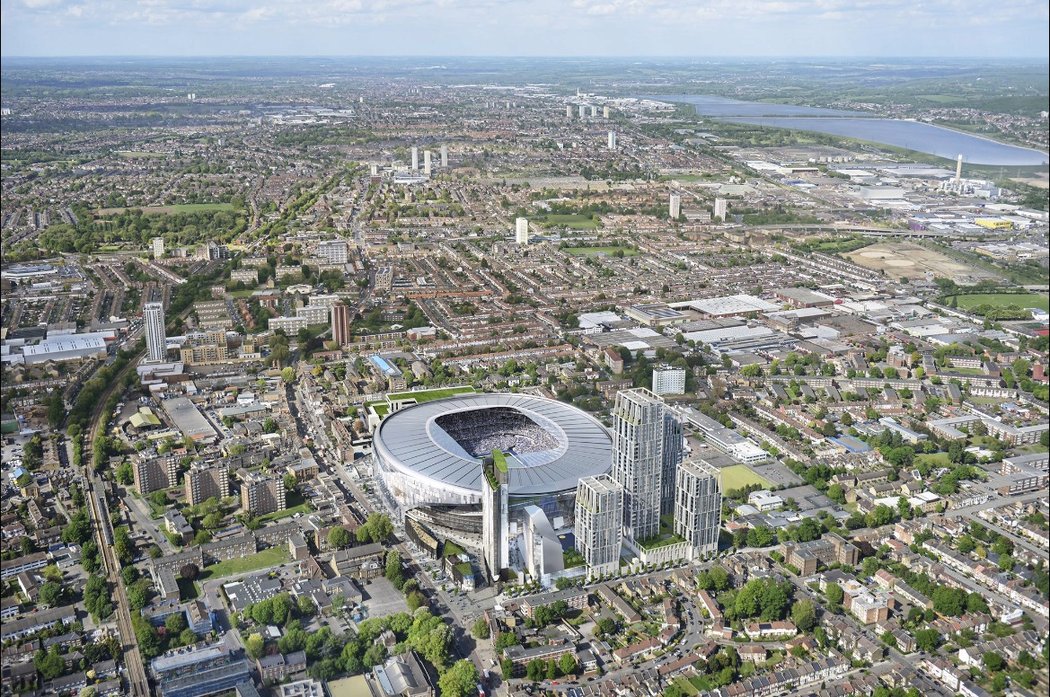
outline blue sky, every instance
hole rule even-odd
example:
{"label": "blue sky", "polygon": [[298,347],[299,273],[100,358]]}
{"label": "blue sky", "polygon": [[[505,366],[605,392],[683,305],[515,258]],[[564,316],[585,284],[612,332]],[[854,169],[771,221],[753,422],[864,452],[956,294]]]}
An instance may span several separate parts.
{"label": "blue sky", "polygon": [[1048,0],[624,0],[0,0],[0,53],[5,56],[128,55],[319,55],[676,56],[930,56],[1047,58],[1049,31]]}

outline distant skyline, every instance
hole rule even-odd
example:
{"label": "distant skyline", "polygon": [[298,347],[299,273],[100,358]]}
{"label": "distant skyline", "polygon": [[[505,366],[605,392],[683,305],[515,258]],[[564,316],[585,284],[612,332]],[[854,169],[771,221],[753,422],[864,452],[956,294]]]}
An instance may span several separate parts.
{"label": "distant skyline", "polygon": [[1050,53],[1050,12],[1046,0],[1004,0],[993,4],[959,0],[207,0],[0,0],[0,56],[17,56],[433,56],[512,56],[853,57],[1016,57],[1046,59]]}

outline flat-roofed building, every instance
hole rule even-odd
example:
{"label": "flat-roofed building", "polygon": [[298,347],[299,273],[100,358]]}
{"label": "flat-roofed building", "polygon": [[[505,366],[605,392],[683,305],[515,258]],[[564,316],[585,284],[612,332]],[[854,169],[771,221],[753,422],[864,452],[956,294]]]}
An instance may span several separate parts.
{"label": "flat-roofed building", "polygon": [[166,489],[176,486],[178,482],[178,459],[172,454],[149,458],[133,458],[132,468],[134,485],[139,494],[145,496],[155,491]]}
{"label": "flat-roofed building", "polygon": [[594,577],[616,572],[619,568],[623,534],[622,529],[624,516],[623,507],[623,488],[609,474],[582,478],[577,487],[575,505],[575,547],[583,555],[588,568],[588,575]]}
{"label": "flat-roofed building", "polygon": [[282,477],[269,477],[257,472],[248,473],[241,485],[241,509],[255,517],[286,509],[286,493]]}
{"label": "flat-roofed building", "polygon": [[230,496],[229,470],[225,463],[217,462],[206,464],[195,463],[185,474],[184,483],[185,499],[188,505],[194,506],[210,498],[222,499]]}
{"label": "flat-roofed building", "polygon": [[721,519],[721,506],[722,498],[719,474],[715,468],[701,460],[693,459],[681,463],[677,470],[675,492],[674,533],[685,539],[691,549],[691,558],[706,557],[717,554]]}

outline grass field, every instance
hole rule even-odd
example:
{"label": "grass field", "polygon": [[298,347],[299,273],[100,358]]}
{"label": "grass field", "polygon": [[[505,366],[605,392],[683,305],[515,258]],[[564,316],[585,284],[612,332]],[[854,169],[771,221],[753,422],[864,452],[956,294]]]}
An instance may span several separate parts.
{"label": "grass field", "polygon": [[610,256],[619,251],[623,252],[624,256],[634,256],[638,254],[637,250],[625,247],[617,246],[605,246],[601,247],[568,247],[562,250],[571,255],[599,255]]}
{"label": "grass field", "polygon": [[977,294],[952,296],[959,309],[968,310],[981,305],[986,305],[994,307],[1001,307],[1014,306],[1024,308],[1034,307],[1050,312],[1050,296],[1035,293],[1009,294],[1003,294]]}
{"label": "grass field", "polygon": [[721,469],[721,482],[723,492],[736,490],[752,484],[757,484],[767,489],[772,486],[771,482],[756,473],[745,465],[741,464]]}
{"label": "grass field", "polygon": [[278,511],[258,517],[260,522],[265,523],[293,516],[297,513],[308,513],[313,510],[309,503],[306,502]]}
{"label": "grass field", "polygon": [[533,221],[548,227],[564,227],[576,230],[592,230],[599,227],[599,221],[588,216],[575,214],[549,214],[538,218],[534,218]]}
{"label": "grass field", "polygon": [[[237,210],[231,203],[204,203],[202,204],[178,204],[167,206],[157,206],[137,207],[145,214],[171,214],[228,211]],[[102,208],[95,213],[99,216],[110,216],[122,213],[128,210],[136,209],[136,207],[125,207],[123,208]]]}
{"label": "grass field", "polygon": [[161,159],[169,156],[165,153],[142,151],[123,150],[115,152],[119,156],[128,159]]}
{"label": "grass field", "polygon": [[685,677],[679,677],[674,683],[675,686],[679,688],[683,695],[691,696],[699,694],[699,690]]}
{"label": "grass field", "polygon": [[915,458],[916,463],[927,463],[934,467],[951,467],[951,462],[948,453],[944,452],[937,452],[939,453],[917,454]]}
{"label": "grass field", "polygon": [[456,386],[458,387],[440,388],[410,392],[392,393],[387,395],[388,400],[392,401],[411,398],[421,403],[449,397],[460,394],[472,394],[476,391],[470,386]]}
{"label": "grass field", "polygon": [[206,580],[212,578],[220,578],[247,573],[280,565],[290,560],[290,555],[286,545],[282,545],[264,550],[243,558],[227,560],[207,567],[200,573],[199,580]]}

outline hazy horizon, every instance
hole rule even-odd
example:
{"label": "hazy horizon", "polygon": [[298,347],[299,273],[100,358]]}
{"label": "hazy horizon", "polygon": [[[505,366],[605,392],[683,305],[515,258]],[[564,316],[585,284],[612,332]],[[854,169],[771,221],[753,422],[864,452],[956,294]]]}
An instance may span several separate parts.
{"label": "hazy horizon", "polygon": [[306,4],[283,0],[3,0],[0,51],[3,58],[184,57],[281,57],[718,58],[833,58],[1046,59],[1050,54],[1050,15],[1046,1],[1010,0],[991,6],[958,0],[873,0],[867,3],[850,0],[701,0],[536,0],[531,2],[488,0],[319,0]]}

